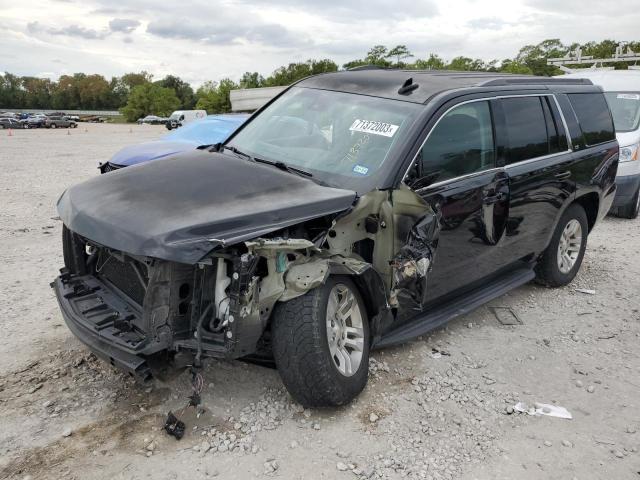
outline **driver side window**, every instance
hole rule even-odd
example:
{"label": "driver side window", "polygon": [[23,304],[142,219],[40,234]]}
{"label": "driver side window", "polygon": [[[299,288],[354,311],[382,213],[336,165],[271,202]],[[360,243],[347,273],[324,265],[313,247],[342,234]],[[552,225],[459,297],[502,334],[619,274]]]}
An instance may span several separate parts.
{"label": "driver side window", "polygon": [[493,128],[490,106],[488,101],[479,101],[458,106],[444,115],[432,130],[424,145],[418,153],[411,175],[412,179],[410,183],[414,188],[422,188],[434,183],[489,169],[495,167],[495,148]]}

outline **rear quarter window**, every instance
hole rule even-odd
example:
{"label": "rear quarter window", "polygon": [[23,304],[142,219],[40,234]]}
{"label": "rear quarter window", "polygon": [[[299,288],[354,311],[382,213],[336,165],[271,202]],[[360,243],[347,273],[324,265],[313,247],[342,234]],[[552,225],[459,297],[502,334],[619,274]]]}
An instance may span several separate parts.
{"label": "rear quarter window", "polygon": [[606,99],[602,93],[581,93],[567,95],[579,122],[583,135],[585,143],[590,146],[610,141],[615,139],[615,131],[613,121]]}

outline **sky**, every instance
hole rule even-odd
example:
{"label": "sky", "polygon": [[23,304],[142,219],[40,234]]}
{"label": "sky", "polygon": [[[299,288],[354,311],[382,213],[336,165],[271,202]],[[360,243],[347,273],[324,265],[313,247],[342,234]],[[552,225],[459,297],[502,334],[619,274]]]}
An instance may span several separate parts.
{"label": "sky", "polygon": [[560,38],[564,43],[598,41],[608,38],[625,41],[640,41],[638,0],[617,0],[614,7],[600,0],[295,0],[182,0],[175,2],[151,0],[0,0],[0,71],[57,79],[60,75],[80,72],[101,74],[108,78],[129,72],[147,70],[157,79],[173,73],[197,87],[205,81],[227,77],[238,80],[245,71],[257,71],[266,76],[283,64],[310,59],[331,58],[340,65],[352,59],[363,58],[370,47],[377,44],[392,46],[404,43],[417,58],[427,58],[429,53],[436,53],[448,60],[460,55],[488,60],[514,57],[523,45],[537,43],[548,38]]}

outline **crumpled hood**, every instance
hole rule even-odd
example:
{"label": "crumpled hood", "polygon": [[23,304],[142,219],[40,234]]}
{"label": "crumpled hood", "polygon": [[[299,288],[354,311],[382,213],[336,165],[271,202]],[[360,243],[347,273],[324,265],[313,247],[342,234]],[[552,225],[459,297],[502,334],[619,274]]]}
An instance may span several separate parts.
{"label": "crumpled hood", "polygon": [[321,186],[308,179],[272,167],[228,155],[195,150],[158,162],[150,162],[101,175],[69,188],[58,201],[58,212],[65,225],[71,230],[102,245],[132,254],[154,257],[189,264],[195,263],[223,241],[227,245],[245,241],[282,228],[350,208],[356,197],[356,192]]}
{"label": "crumpled hood", "polygon": [[119,166],[129,166],[149,161],[161,159],[177,153],[195,149],[198,145],[192,142],[186,141],[174,141],[158,140],[135,145],[128,146],[123,148],[113,155],[109,161],[112,164]]}

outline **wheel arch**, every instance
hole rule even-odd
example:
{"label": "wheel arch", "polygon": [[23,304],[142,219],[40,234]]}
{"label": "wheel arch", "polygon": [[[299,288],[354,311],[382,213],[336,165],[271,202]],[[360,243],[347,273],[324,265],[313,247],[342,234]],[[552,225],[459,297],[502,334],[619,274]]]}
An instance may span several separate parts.
{"label": "wheel arch", "polygon": [[600,200],[599,195],[595,192],[591,192],[580,196],[575,199],[567,208],[572,204],[578,204],[582,206],[587,216],[588,225],[590,233],[595,225],[598,217],[599,212]]}

